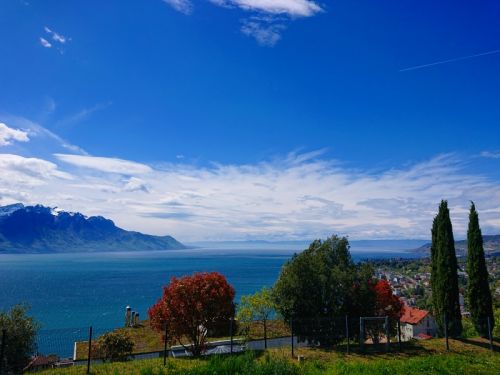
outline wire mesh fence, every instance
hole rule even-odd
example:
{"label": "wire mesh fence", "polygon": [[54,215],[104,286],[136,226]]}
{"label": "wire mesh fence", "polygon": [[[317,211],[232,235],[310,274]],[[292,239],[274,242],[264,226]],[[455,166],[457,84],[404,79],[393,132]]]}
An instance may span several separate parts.
{"label": "wire mesh fence", "polygon": [[[203,330],[203,342],[202,355],[225,354],[233,354],[248,350],[261,350],[286,347],[291,349],[292,357],[295,350],[303,347],[328,349],[347,353],[354,352],[367,354],[379,352],[396,352],[404,349],[404,343],[409,340],[430,338],[434,336],[444,337],[447,349],[453,344],[451,338],[459,338],[466,342],[467,338],[481,336],[489,340],[482,343],[493,349],[492,332],[495,322],[489,317],[462,320],[451,319],[443,314],[442,324],[436,319],[423,320],[417,324],[410,324],[386,317],[352,317],[348,316],[304,318],[261,320],[242,322],[231,320]],[[39,331],[36,341],[36,347],[32,362],[25,370],[37,370],[41,368],[74,365],[89,365],[109,360],[120,359],[127,360],[153,358],[183,357],[192,355],[192,343],[188,336],[177,337],[167,329],[160,332],[151,328],[147,322],[140,322],[133,327],[121,328],[111,328],[89,327],[43,330]],[[104,337],[111,332],[128,337],[132,343],[129,347],[121,348],[121,354],[106,352]],[[9,332],[4,330],[3,340],[0,331],[0,373],[8,359],[4,352],[9,342]]]}

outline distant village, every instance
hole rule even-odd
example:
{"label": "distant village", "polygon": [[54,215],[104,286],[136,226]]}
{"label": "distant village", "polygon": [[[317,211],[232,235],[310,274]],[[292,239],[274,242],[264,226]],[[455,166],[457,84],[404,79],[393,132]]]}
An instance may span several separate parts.
{"label": "distant village", "polygon": [[[401,318],[403,340],[418,339],[427,339],[436,336],[436,322],[430,313],[431,307],[431,280],[430,259],[426,258],[419,259],[397,259],[368,261],[375,270],[375,278],[387,280],[390,284],[394,294],[398,296],[405,304],[404,314]],[[486,258],[486,262],[490,279],[490,287],[494,301],[498,304],[500,300],[500,258],[494,256]],[[465,287],[467,283],[468,277],[465,267],[465,258],[458,258],[459,269],[458,274],[460,291],[459,300],[462,317],[470,317],[467,305],[466,291]]]}

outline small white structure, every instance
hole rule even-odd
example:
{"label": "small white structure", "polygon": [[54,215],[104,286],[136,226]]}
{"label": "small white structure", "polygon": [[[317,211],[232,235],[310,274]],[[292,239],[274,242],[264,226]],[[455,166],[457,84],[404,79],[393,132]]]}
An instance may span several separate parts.
{"label": "small white structure", "polygon": [[400,318],[401,324],[401,333],[403,341],[408,341],[412,339],[427,339],[435,336],[437,329],[435,321],[428,311],[410,307],[405,304],[402,317]]}
{"label": "small white structure", "polygon": [[130,327],[131,325],[132,310],[130,306],[126,306],[125,319],[125,327]]}

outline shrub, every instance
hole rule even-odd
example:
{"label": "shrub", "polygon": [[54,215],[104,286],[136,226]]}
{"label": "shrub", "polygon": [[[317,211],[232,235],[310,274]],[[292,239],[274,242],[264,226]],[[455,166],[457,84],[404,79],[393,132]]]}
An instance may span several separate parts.
{"label": "shrub", "polygon": [[16,305],[6,312],[0,312],[0,342],[1,340],[1,329],[6,329],[6,340],[4,358],[4,368],[7,373],[21,373],[23,369],[27,366],[30,360],[31,356],[36,350],[36,345],[35,340],[39,325],[33,318],[27,315],[28,309],[25,305]]}
{"label": "shrub", "polygon": [[132,353],[134,346],[132,339],[125,333],[117,332],[110,332],[105,334],[98,339],[98,346],[99,354],[103,360],[115,361],[120,360],[126,360],[128,356]]}

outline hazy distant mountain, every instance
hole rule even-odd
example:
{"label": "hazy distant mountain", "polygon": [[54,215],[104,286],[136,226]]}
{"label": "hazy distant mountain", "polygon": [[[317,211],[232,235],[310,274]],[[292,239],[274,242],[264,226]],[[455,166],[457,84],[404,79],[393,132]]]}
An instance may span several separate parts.
{"label": "hazy distant mountain", "polygon": [[[484,249],[486,255],[500,254],[500,235],[483,235]],[[464,256],[467,252],[467,243],[466,239],[461,241],[456,241],[455,246],[456,252],[458,256]],[[428,243],[416,249],[415,248],[415,252],[426,254],[430,254],[431,243]]]}
{"label": "hazy distant mountain", "polygon": [[[258,249],[291,250],[300,251],[308,248],[313,239],[307,240],[286,240],[282,241],[258,240],[222,241],[200,241],[187,244],[196,247],[226,249]],[[416,248],[428,243],[424,240],[420,240],[406,239],[404,240],[349,240],[351,253],[390,252],[411,252]]]}
{"label": "hazy distant mountain", "polygon": [[25,206],[21,204],[14,204],[0,207],[0,253],[36,253],[59,252],[77,252],[130,251],[181,249],[186,247],[171,236],[157,236],[147,235],[137,232],[127,231],[118,227],[110,220],[100,216],[87,217],[81,214],[61,211],[57,212],[50,208],[39,205],[33,206]]}

